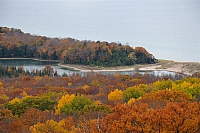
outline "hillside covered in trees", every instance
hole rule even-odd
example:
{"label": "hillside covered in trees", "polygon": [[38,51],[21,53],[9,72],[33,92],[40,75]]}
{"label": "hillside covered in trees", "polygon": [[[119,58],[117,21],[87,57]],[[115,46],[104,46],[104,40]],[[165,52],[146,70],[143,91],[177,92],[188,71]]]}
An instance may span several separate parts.
{"label": "hillside covered in trees", "polygon": [[105,66],[105,67],[130,65],[144,63],[154,63],[157,61],[154,56],[147,51],[142,47],[137,47],[133,48],[128,45],[124,45],[112,42],[112,43],[105,42],[96,41],[98,42],[83,40],[85,41],[80,41],[75,39],[69,38],[60,39],[58,38],[50,38],[43,36],[32,35],[28,33],[24,33],[19,29],[3,27],[0,27],[0,58],[8,58],[12,57],[14,58],[18,57],[29,58],[48,59],[53,60],[59,60],[67,64],[80,64],[94,66]]}

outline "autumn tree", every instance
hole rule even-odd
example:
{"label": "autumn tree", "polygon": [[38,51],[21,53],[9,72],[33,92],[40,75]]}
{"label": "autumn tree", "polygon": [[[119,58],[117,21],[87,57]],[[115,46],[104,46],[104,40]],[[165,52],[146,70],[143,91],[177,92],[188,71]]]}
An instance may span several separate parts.
{"label": "autumn tree", "polygon": [[2,109],[0,109],[0,126],[1,124],[0,128],[0,132],[7,132],[8,129],[10,124],[15,120],[18,118],[12,114],[12,111],[4,108]]}
{"label": "autumn tree", "polygon": [[38,109],[33,108],[27,109],[24,114],[20,117],[21,122],[22,120],[23,125],[29,126],[28,127],[36,124],[40,122],[41,123],[45,122],[49,117],[50,113],[49,115],[49,112],[45,111],[42,111]]}
{"label": "autumn tree", "polygon": [[163,108],[159,108],[159,107],[155,109],[149,108],[147,104],[139,104],[133,103],[131,106],[127,105],[121,105],[119,104],[115,106],[113,113],[107,115],[104,119],[103,128],[102,127],[103,132],[108,132],[112,133],[117,132],[121,133],[128,132],[182,132],[197,132],[200,130],[199,123],[200,125],[199,104],[195,102],[194,103],[186,102],[179,102],[181,103],[173,102],[168,102],[166,106]]}
{"label": "autumn tree", "polygon": [[62,97],[58,102],[58,106],[56,112],[56,113],[60,113],[61,111],[61,107],[62,109],[65,105],[66,104],[70,104],[75,97],[75,95],[74,94],[70,95],[68,94],[66,94],[63,96]]}
{"label": "autumn tree", "polygon": [[142,96],[143,94],[144,96],[144,91],[139,88],[135,87],[131,87],[127,88],[123,93],[123,96],[126,102],[130,99],[133,98],[137,99],[138,98]]}
{"label": "autumn tree", "polygon": [[161,90],[159,91],[153,91],[149,93],[144,95],[138,102],[147,103],[151,108],[164,107],[166,106],[167,102],[180,102],[191,99],[188,96],[188,95],[181,91],[171,90]]}
{"label": "autumn tree", "polygon": [[185,102],[178,103],[176,102],[169,102],[166,106],[163,111],[164,111],[163,120],[164,118],[163,129],[166,132],[178,132],[199,132],[200,130],[200,112],[199,103],[193,102],[195,103]]}
{"label": "autumn tree", "polygon": [[16,99],[16,101],[12,101],[12,102],[6,104],[5,107],[11,110],[14,115],[16,115],[21,116],[25,111],[26,110],[30,108],[36,108],[42,110],[42,111],[47,110],[54,110],[54,107],[57,102],[58,101],[53,100],[49,97],[44,95],[45,96],[28,96],[23,98],[19,100],[20,99]]}
{"label": "autumn tree", "polygon": [[60,108],[60,111],[65,114],[72,114],[73,112],[80,113],[81,113],[81,112],[84,108],[86,105],[91,105],[93,102],[89,99],[84,96],[75,96],[71,102],[70,103],[66,103],[63,107]]}
{"label": "autumn tree", "polygon": [[44,123],[38,123],[30,127],[30,129],[32,132],[33,133],[67,133],[67,130],[65,130],[62,124],[62,122],[58,123],[60,122],[57,123],[56,121],[52,120],[48,120]]}
{"label": "autumn tree", "polygon": [[110,92],[108,95],[108,100],[111,101],[121,102],[123,98],[123,92],[121,90],[115,89],[115,90]]}
{"label": "autumn tree", "polygon": [[158,91],[156,90],[162,90],[171,89],[172,87],[172,80],[169,79],[167,80],[162,79],[164,80],[159,80],[153,83],[152,86],[152,90]]}
{"label": "autumn tree", "polygon": [[109,114],[105,117],[103,125],[103,132],[107,132],[112,133],[116,132],[120,133],[129,132],[148,132],[152,131],[152,129],[151,125],[152,125],[151,121],[153,114],[153,110],[149,110],[147,104],[142,104],[137,106],[136,104],[131,105],[133,106],[123,105],[117,104],[114,109],[114,112],[111,114]]}
{"label": "autumn tree", "polygon": [[179,90],[185,92],[188,96],[193,98],[196,99],[199,95],[200,97],[200,80],[197,78],[187,78],[189,79],[185,79],[177,81],[176,82],[172,84],[172,86],[175,90]]}

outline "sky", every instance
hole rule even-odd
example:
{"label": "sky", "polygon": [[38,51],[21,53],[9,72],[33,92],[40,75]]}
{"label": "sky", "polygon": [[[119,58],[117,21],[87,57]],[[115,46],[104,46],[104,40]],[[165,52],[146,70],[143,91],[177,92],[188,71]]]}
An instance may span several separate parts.
{"label": "sky", "polygon": [[168,59],[178,61],[191,61],[200,62],[200,0],[140,0],[124,1],[108,0],[110,1],[103,0],[99,1],[95,0],[90,1],[84,0],[79,1],[75,0],[71,1],[67,0],[58,1],[54,0],[0,0],[0,26],[12,27],[21,29],[23,32],[50,37],[55,37],[64,38],[71,37],[80,40],[84,40],[118,42],[131,45],[132,47],[141,46],[145,48],[157,58],[162,59]]}

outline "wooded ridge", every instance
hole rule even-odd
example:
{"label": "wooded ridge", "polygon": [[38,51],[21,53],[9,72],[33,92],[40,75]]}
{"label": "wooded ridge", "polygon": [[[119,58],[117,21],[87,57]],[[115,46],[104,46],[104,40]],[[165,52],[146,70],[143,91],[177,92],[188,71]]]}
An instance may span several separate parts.
{"label": "wooded ridge", "polygon": [[56,60],[60,60],[67,64],[80,64],[94,66],[101,66],[108,67],[130,65],[145,63],[156,63],[156,58],[151,54],[143,47],[138,47],[132,48],[131,46],[113,42],[109,43],[105,41],[102,42],[98,41],[86,41],[88,40],[81,41],[71,38],[66,38],[62,39],[56,38],[50,38],[43,36],[32,35],[28,33],[24,33],[19,29],[3,27],[0,27],[0,58],[10,58],[15,57],[32,58],[45,59]]}

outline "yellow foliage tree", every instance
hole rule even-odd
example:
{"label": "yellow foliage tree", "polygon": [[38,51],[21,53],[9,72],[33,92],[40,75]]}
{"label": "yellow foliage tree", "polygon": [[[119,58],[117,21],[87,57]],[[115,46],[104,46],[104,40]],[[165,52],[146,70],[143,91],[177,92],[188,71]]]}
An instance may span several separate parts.
{"label": "yellow foliage tree", "polygon": [[111,101],[119,101],[117,102],[122,101],[123,97],[123,92],[121,90],[115,89],[115,90],[110,92],[108,95],[108,100]]}
{"label": "yellow foliage tree", "polygon": [[100,84],[98,80],[93,80],[92,82],[91,80],[91,85],[94,86],[99,86]]}
{"label": "yellow foliage tree", "polygon": [[16,102],[20,102],[20,99],[16,98],[14,99],[9,102],[10,104],[14,104]]}
{"label": "yellow foliage tree", "polygon": [[3,82],[0,82],[0,87],[3,86]]}
{"label": "yellow foliage tree", "polygon": [[36,77],[35,78],[36,81],[39,81],[43,78],[38,76]]}
{"label": "yellow foliage tree", "polygon": [[28,96],[26,92],[24,91],[20,94],[24,97]]}
{"label": "yellow foliage tree", "polygon": [[62,124],[63,124],[63,122],[59,123],[61,122],[57,123],[56,121],[52,120],[48,120],[44,123],[38,123],[30,127],[30,129],[32,132],[33,133],[68,133],[67,130],[65,130]]}
{"label": "yellow foliage tree", "polygon": [[182,91],[188,95],[188,96],[192,98],[196,98],[196,95],[197,97],[200,93],[200,84],[197,80],[197,82],[192,81],[194,82],[190,81],[185,81],[181,83],[177,82],[172,84],[173,88],[173,89]]}
{"label": "yellow foliage tree", "polygon": [[114,76],[114,77],[119,78],[120,76],[120,74],[119,73],[115,73]]}
{"label": "yellow foliage tree", "polygon": [[173,81],[169,79],[167,80],[161,80],[157,81],[152,84],[152,87],[154,91],[162,90],[171,89],[172,87],[172,85]]}
{"label": "yellow foliage tree", "polygon": [[87,85],[84,85],[82,88],[85,90],[89,89],[91,87]]}
{"label": "yellow foliage tree", "polygon": [[73,84],[70,82],[68,82],[68,86],[71,86]]}
{"label": "yellow foliage tree", "polygon": [[135,104],[136,99],[135,101],[135,98],[131,98],[127,103],[130,107],[134,102]]}
{"label": "yellow foliage tree", "polygon": [[[7,102],[9,99],[9,97],[5,94],[0,94],[0,100],[1,101]],[[1,105],[2,103],[1,102],[0,103]]]}
{"label": "yellow foliage tree", "polygon": [[60,113],[60,109],[63,107],[64,107],[65,104],[68,104],[74,99],[75,95],[73,94],[71,95],[67,94],[63,96],[62,97],[58,102],[57,111],[56,109],[56,114],[59,114]]}

